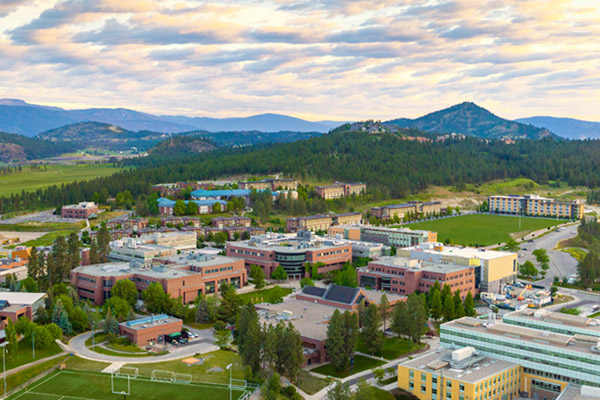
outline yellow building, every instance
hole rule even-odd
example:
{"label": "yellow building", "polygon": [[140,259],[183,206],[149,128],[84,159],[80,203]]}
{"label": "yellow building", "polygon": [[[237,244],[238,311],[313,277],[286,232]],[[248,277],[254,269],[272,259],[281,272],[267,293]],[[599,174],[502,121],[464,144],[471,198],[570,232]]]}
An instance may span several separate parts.
{"label": "yellow building", "polygon": [[519,397],[521,391],[522,369],[518,364],[486,357],[478,353],[471,346],[455,350],[444,350],[440,352],[435,352],[406,362],[398,366],[398,387],[409,392],[421,400],[513,400]]}

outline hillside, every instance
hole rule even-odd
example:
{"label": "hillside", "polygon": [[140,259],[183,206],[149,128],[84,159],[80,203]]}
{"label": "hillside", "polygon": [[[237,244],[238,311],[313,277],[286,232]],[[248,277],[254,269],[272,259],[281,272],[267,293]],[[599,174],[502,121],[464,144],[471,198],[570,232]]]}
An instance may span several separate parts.
{"label": "hillside", "polygon": [[214,150],[216,146],[200,136],[177,136],[165,140],[157,144],[148,151],[149,155],[160,156],[169,156],[175,154],[187,154],[200,153]]}
{"label": "hillside", "polygon": [[497,116],[471,102],[465,102],[442,110],[431,113],[416,119],[399,118],[385,123],[389,125],[394,125],[405,128],[412,128],[437,133],[455,133],[489,139],[509,138],[514,139],[520,138],[537,139],[554,136],[549,130],[504,119]]}
{"label": "hillside", "polygon": [[537,116],[535,117],[523,118],[515,120],[525,124],[529,124],[541,128],[545,128],[564,138],[573,139],[580,139],[585,138],[600,139],[600,122],[594,122],[568,118],[559,118],[547,116]]}
{"label": "hillside", "polygon": [[64,153],[72,152],[78,149],[74,143],[66,143],[62,142],[54,143],[47,141],[34,138],[31,138],[16,134],[11,134],[0,131],[0,163],[22,162],[28,160],[32,160],[58,156]]}
{"label": "hillside", "polygon": [[220,146],[228,146],[235,147],[252,145],[257,144],[293,142],[323,135],[323,133],[317,132],[280,131],[276,132],[249,131],[226,131],[221,132],[191,132],[190,134],[201,136]]}
{"label": "hillside", "polygon": [[134,132],[115,125],[97,122],[81,122],[64,126],[41,133],[37,137],[41,139],[55,142],[60,141],[76,143],[85,147],[95,147],[104,148],[112,150],[128,150],[134,147],[140,150],[145,150],[151,147],[168,136],[167,134],[157,132],[143,131]]}
{"label": "hillside", "polygon": [[0,130],[31,136],[66,125],[87,121],[99,122],[119,126],[127,130],[136,131],[148,131],[168,133],[177,133],[201,130],[212,132],[229,131],[259,131],[272,132],[283,131],[310,132],[314,131],[324,133],[341,124],[341,122],[329,121],[321,121],[313,122],[289,116],[276,114],[264,114],[246,117],[234,118],[218,118],[175,116],[163,115],[159,116],[123,108],[96,108],[76,110],[67,110],[60,108],[35,105],[16,99],[0,99]]}

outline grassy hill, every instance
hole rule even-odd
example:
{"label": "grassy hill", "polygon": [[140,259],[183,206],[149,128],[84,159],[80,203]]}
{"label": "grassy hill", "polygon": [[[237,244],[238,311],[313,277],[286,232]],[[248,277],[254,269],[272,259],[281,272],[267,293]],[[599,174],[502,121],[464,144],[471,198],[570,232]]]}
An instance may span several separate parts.
{"label": "grassy hill", "polygon": [[456,133],[483,138],[518,138],[539,139],[547,137],[556,137],[549,130],[501,118],[471,102],[464,102],[439,111],[431,113],[416,119],[401,118],[388,121],[386,124],[407,128],[413,128],[436,133]]}
{"label": "grassy hill", "polygon": [[64,153],[75,151],[77,148],[76,144],[58,141],[52,142],[10,133],[0,132],[0,163],[22,162],[28,160],[32,160],[58,156]]}

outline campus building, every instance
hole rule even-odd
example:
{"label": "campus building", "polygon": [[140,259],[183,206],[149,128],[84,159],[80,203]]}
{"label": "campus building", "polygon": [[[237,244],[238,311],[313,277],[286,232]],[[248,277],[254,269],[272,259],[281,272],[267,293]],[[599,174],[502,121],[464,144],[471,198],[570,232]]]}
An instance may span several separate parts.
{"label": "campus building", "polygon": [[522,369],[519,364],[490,357],[479,352],[470,346],[451,350],[437,351],[405,362],[398,365],[398,387],[412,394],[420,400],[514,400],[520,397],[520,387],[522,379]]}
{"label": "campus building", "polygon": [[[256,305],[261,324],[275,324],[281,320],[290,322],[299,332],[303,343],[303,352],[307,365],[322,363],[328,360],[326,352],[327,326],[331,317],[336,310],[342,313],[346,311],[356,312],[361,302],[379,304],[382,294],[381,292],[370,291],[360,288],[352,288],[335,285],[331,285],[326,288],[320,288],[306,285],[295,297],[278,304],[268,304],[264,303]],[[394,305],[400,301],[405,301],[405,296],[388,295],[389,305]]]}
{"label": "campus building", "polygon": [[125,322],[119,324],[119,334],[126,337],[131,342],[141,347],[151,344],[163,343],[168,335],[181,332],[183,328],[183,320],[163,314],[152,316]]}
{"label": "campus building", "polygon": [[334,184],[321,186],[316,186],[315,189],[317,195],[327,200],[350,196],[353,195],[358,195],[366,191],[366,184],[362,183],[349,183],[335,182]]}
{"label": "campus building", "polygon": [[45,303],[44,299],[48,296],[46,293],[13,292],[0,292],[0,329],[4,329],[9,319],[13,322],[17,322],[20,317],[25,317],[31,320],[33,320],[35,313],[39,307],[45,307]]}
{"label": "campus building", "polygon": [[128,279],[134,282],[139,292],[145,290],[151,283],[155,282],[161,285],[166,293],[174,298],[181,297],[184,304],[192,302],[200,295],[218,293],[220,285],[225,282],[239,288],[247,284],[247,273],[242,260],[220,256],[209,256],[192,252],[190,253],[163,257],[151,265],[139,265],[131,263],[109,263],[84,266],[75,268],[71,272],[71,283],[82,298],[88,299],[97,305],[103,304],[106,299],[110,297],[110,291],[117,281],[124,279]]}
{"label": "campus building", "polygon": [[219,228],[232,227],[250,227],[252,222],[251,218],[236,216],[231,217],[220,217],[212,218],[211,222],[213,227]]}
{"label": "campus building", "polygon": [[4,283],[9,275],[14,276],[19,281],[25,279],[27,276],[27,268],[28,260],[19,258],[14,258],[0,258],[0,282]]}
{"label": "campus building", "polygon": [[437,262],[444,261],[456,264],[474,267],[475,273],[475,288],[480,292],[491,292],[500,293],[503,284],[514,282],[517,275],[517,254],[515,253],[472,248],[460,246],[449,246],[439,243],[426,243],[416,246],[397,250],[397,255],[413,259],[418,259],[431,262]]}
{"label": "campus building", "polygon": [[367,226],[365,225],[360,227],[360,240],[370,242],[382,243],[386,245],[398,248],[417,246],[426,243],[437,242],[437,233],[423,230],[413,230],[406,228],[391,228],[379,226]]}
{"label": "campus building", "polygon": [[585,211],[585,206],[581,200],[575,200],[569,201],[546,198],[536,195],[497,195],[488,197],[489,212],[498,214],[521,215],[539,216],[578,219],[583,218]]}
{"label": "campus building", "polygon": [[242,181],[238,182],[238,187],[241,189],[248,189],[261,190],[270,189],[271,191],[284,190],[297,190],[298,184],[297,180],[293,179],[271,178],[273,179],[265,179],[257,181]]}
{"label": "campus building", "polygon": [[[183,202],[187,205],[189,201],[196,203],[198,209],[197,214],[205,214],[212,213],[213,207],[218,202],[223,210],[227,206],[227,201],[211,198],[207,199],[197,200],[186,200]],[[174,209],[176,201],[165,198],[160,198],[156,201],[158,202],[159,213],[164,216],[170,216],[174,215]]]}
{"label": "campus building", "polygon": [[319,273],[324,273],[334,270],[341,269],[344,264],[352,260],[352,246],[347,243],[338,243],[332,240],[313,239],[308,231],[299,232],[298,236],[281,234],[257,236],[247,241],[231,242],[226,243],[226,252],[227,256],[242,258],[249,271],[250,265],[260,265],[269,278],[280,264],[291,279],[300,279],[306,276],[304,264],[309,263],[320,263]]}
{"label": "campus building", "polygon": [[357,268],[357,276],[360,286],[405,295],[411,294],[417,291],[422,292],[428,292],[430,287],[437,281],[442,285],[448,284],[452,291],[459,290],[464,298],[469,291],[474,295],[478,292],[475,285],[476,278],[473,266],[455,264],[444,261],[433,262],[394,256],[387,256],[369,262],[368,266]]}
{"label": "campus building", "polygon": [[419,201],[408,201],[410,202],[377,207],[370,207],[370,215],[383,220],[388,220],[393,219],[397,216],[400,220],[404,218],[405,215],[409,214],[417,216],[418,215],[425,215],[437,212],[442,212],[441,201],[435,201],[425,202]]}
{"label": "campus building", "polygon": [[148,264],[154,259],[160,257],[175,254],[179,251],[186,250],[195,249],[197,244],[197,235],[193,232],[170,232],[168,233],[158,233],[150,235],[144,235],[138,238],[130,237],[113,241],[110,244],[110,251],[109,258],[118,261],[133,262],[141,264]]}
{"label": "campus building", "polygon": [[93,215],[97,214],[99,209],[97,205],[93,202],[81,202],[77,204],[63,206],[61,209],[61,217],[63,218],[86,219]]}
{"label": "campus building", "polygon": [[247,189],[238,189],[216,190],[211,190],[199,189],[191,192],[192,199],[197,200],[221,200],[226,202],[230,199],[234,197],[239,198],[243,198],[246,204],[250,204],[250,198],[251,190]]}
{"label": "campus building", "polygon": [[290,218],[286,219],[286,232],[297,232],[303,230],[307,230],[315,232],[318,231],[327,231],[331,225],[336,225],[357,224],[361,222],[362,218],[362,214],[359,212],[351,212],[347,213],[334,214],[334,213]]}
{"label": "campus building", "polygon": [[[466,317],[441,325],[440,341],[443,347],[454,349],[469,346],[486,356],[517,364],[523,369],[520,390],[527,397],[536,397],[535,392],[541,392],[547,399],[553,399],[570,384],[600,387],[600,340],[598,323],[589,323],[587,318],[581,317],[564,319],[556,313],[548,313],[543,310],[539,310],[527,315],[520,311],[503,321],[496,321],[494,313],[488,321]],[[566,332],[571,331],[579,333],[560,333],[556,331]]]}

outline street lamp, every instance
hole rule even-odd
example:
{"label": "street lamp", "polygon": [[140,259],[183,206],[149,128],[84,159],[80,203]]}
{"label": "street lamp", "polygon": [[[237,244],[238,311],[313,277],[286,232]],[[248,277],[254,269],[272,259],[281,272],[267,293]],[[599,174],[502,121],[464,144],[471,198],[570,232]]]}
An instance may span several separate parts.
{"label": "street lamp", "polygon": [[226,369],[230,371],[229,390],[230,388],[230,400],[232,400],[232,368],[233,364],[231,363],[228,365],[227,365]]}
{"label": "street lamp", "polygon": [[5,359],[5,355],[6,349],[4,348],[8,345],[8,341],[6,341],[0,344],[1,349],[2,347],[3,359],[3,365],[4,385],[4,397],[6,397],[6,386],[7,388],[6,379],[6,374]]}

